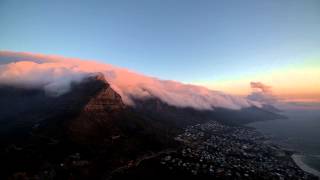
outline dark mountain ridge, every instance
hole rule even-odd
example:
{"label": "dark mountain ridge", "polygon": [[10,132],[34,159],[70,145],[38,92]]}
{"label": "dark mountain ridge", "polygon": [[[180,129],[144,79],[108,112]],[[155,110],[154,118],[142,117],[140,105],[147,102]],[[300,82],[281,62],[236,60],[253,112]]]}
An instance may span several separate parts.
{"label": "dark mountain ridge", "polygon": [[270,106],[264,106],[261,108],[253,106],[247,108],[243,108],[239,110],[235,110],[217,107],[212,110],[198,110],[191,108],[181,108],[169,105],[165,103],[158,99],[155,98],[153,99],[140,100],[136,99],[135,104],[134,110],[138,112],[144,116],[159,121],[169,121],[167,123],[172,123],[179,127],[185,127],[185,126],[197,123],[202,123],[211,120],[215,120],[228,125],[243,125],[251,122],[260,121],[271,120],[275,119],[286,118],[284,116],[280,115],[278,110],[275,108],[271,109]]}

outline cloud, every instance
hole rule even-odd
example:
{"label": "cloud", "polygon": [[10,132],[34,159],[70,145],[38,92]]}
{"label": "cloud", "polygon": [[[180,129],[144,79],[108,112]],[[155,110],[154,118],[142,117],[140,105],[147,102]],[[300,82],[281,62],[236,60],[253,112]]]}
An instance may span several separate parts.
{"label": "cloud", "polygon": [[271,86],[268,86],[260,82],[250,82],[250,85],[253,90],[257,90],[262,92],[265,93],[271,93]]}
{"label": "cloud", "polygon": [[13,85],[23,87],[33,87],[42,88],[50,94],[59,95],[67,92],[70,88],[71,82],[79,82],[85,77],[93,73],[103,73],[106,79],[114,90],[121,96],[125,104],[130,105],[134,105],[134,99],[158,98],[164,102],[177,107],[189,107],[204,110],[210,110],[216,107],[221,107],[233,109],[239,109],[252,106],[260,106],[259,103],[241,97],[228,95],[221,92],[210,90],[204,87],[180,83],[175,81],[163,80],[133,72],[129,70],[111,65],[96,62],[64,57],[25,53],[5,52],[0,52],[0,60],[6,60],[6,63],[0,63],[0,84]]}
{"label": "cloud", "polygon": [[266,104],[275,105],[276,101],[277,103],[277,99],[272,93],[272,87],[264,84],[260,82],[250,82],[250,85],[253,92],[249,95],[247,97],[248,99],[259,102],[263,104]]}
{"label": "cloud", "polygon": [[7,63],[9,64],[0,65],[0,80],[1,84],[6,85],[12,85],[21,87],[26,88],[42,88],[49,94],[54,96],[58,96],[65,93],[69,91],[71,82],[79,82],[87,75],[81,72],[77,72],[71,69],[66,67],[60,63],[44,63],[40,64],[30,61],[19,61],[21,62]]}

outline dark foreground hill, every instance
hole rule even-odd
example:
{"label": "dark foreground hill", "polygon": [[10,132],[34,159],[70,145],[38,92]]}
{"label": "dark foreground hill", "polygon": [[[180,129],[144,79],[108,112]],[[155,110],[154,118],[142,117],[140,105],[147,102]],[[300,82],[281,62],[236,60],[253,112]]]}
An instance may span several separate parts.
{"label": "dark foreground hill", "polygon": [[56,97],[48,96],[43,90],[35,89],[24,89],[6,86],[0,86],[0,162],[1,168],[0,179],[16,179],[20,178],[39,179],[103,179],[116,169],[129,163],[133,160],[152,152],[157,152],[167,149],[177,148],[180,144],[172,138],[182,132],[184,128],[190,125],[216,120],[229,125],[239,125],[254,121],[275,119],[281,117],[273,112],[261,108],[253,107],[240,110],[232,110],[217,108],[213,111],[200,111],[189,108],[177,108],[164,103],[157,99],[135,100],[136,106],[132,107],[125,105],[118,94],[114,91],[101,75],[94,75],[79,83],[72,84],[71,91],[66,94]]}

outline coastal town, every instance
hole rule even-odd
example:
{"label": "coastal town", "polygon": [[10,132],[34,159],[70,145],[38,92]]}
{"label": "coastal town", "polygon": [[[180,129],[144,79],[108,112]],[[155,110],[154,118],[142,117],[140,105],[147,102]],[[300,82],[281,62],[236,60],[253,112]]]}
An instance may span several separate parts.
{"label": "coastal town", "polygon": [[267,137],[248,127],[236,126],[227,126],[215,121],[211,121],[204,124],[199,124],[191,126],[185,129],[183,133],[174,138],[184,145],[181,149],[173,153],[167,154],[162,156],[160,161],[161,165],[172,171],[178,171],[186,173],[190,173],[190,175],[205,177],[212,177],[224,179],[280,179],[317,179],[317,178],[305,172],[298,167],[290,157],[292,152],[283,149],[271,143]]}

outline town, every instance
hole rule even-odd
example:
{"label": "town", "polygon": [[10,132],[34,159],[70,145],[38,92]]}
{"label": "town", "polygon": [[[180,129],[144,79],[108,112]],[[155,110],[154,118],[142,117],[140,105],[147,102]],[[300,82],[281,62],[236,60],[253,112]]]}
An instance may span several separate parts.
{"label": "town", "polygon": [[168,154],[161,157],[161,164],[170,170],[175,171],[181,171],[189,173],[193,175],[226,179],[312,179],[316,179],[315,177],[306,173],[299,168],[290,157],[292,152],[283,149],[271,143],[267,137],[248,127],[232,126],[227,126],[215,121],[213,121],[203,124],[199,124],[186,128],[183,134],[178,135],[175,139],[183,144],[183,148],[173,153]]}

